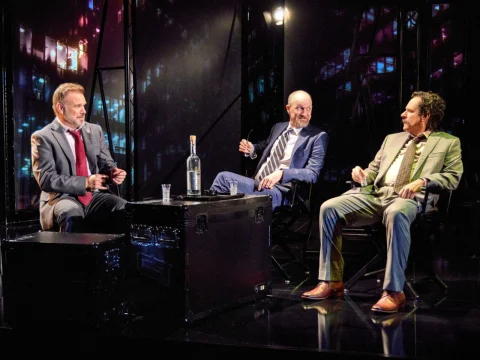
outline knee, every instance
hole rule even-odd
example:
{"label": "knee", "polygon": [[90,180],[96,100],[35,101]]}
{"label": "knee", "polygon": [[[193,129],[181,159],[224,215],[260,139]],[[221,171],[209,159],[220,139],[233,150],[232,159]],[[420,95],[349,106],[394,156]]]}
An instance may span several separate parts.
{"label": "knee", "polygon": [[227,171],[222,171],[217,174],[212,184],[211,189],[217,190],[221,190],[219,188],[215,188],[221,186],[226,183],[226,179],[228,179],[229,178],[228,173]]}
{"label": "knee", "polygon": [[321,204],[319,215],[321,217],[319,218],[324,218],[329,217],[333,214],[336,213],[335,210],[335,206],[333,202],[329,200],[328,200]]}
{"label": "knee", "polygon": [[85,214],[84,215],[84,211],[79,208],[72,208],[68,209],[61,209],[57,214],[57,218],[59,222],[67,220],[74,218],[76,219],[80,218],[84,218]]}
{"label": "knee", "polygon": [[218,173],[215,180],[224,180],[228,178],[228,176],[229,172],[225,171],[223,171]]}
{"label": "knee", "polygon": [[385,216],[384,222],[387,224],[387,223],[396,224],[408,223],[410,222],[406,212],[405,212],[401,210],[395,210],[387,213]]}
{"label": "knee", "polygon": [[125,206],[127,202],[127,201],[122,198],[119,197],[117,200],[116,205],[115,203],[114,211],[125,211]]}

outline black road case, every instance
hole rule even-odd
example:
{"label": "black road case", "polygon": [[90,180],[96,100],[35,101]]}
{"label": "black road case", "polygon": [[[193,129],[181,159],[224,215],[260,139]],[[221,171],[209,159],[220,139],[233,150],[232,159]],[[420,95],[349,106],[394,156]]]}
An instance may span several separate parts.
{"label": "black road case", "polygon": [[270,254],[270,229],[272,212],[271,196],[259,195],[216,201],[197,201],[171,200],[165,203],[161,200],[142,201],[127,203],[126,210],[130,230],[128,248],[129,257],[127,298],[137,315],[155,315],[171,317],[175,323],[190,323],[206,316],[246,302],[262,298],[271,293]]}
{"label": "black road case", "polygon": [[3,242],[3,283],[5,320],[12,327],[38,325],[43,326],[60,322],[98,328],[111,322],[121,322],[123,313],[122,307],[125,300],[126,251],[127,235],[111,234],[36,232]]}

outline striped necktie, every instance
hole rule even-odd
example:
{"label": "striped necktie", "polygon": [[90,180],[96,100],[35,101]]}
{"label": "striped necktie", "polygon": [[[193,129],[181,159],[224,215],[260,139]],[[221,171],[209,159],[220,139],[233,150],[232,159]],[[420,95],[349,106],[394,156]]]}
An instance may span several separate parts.
{"label": "striped necktie", "polygon": [[421,134],[413,138],[411,142],[408,146],[405,152],[401,163],[400,168],[395,181],[394,188],[395,192],[398,194],[403,187],[410,182],[410,178],[413,164],[414,162],[416,150],[416,145],[425,137]]}
{"label": "striped necktie", "polygon": [[290,135],[293,130],[291,127],[290,129],[280,136],[279,140],[276,146],[273,150],[269,158],[258,179],[261,180],[273,172],[277,169],[282,158]]}

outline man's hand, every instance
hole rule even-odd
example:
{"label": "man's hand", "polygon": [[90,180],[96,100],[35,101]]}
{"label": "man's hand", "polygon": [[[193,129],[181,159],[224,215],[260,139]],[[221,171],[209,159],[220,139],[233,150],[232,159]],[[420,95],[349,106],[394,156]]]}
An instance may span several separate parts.
{"label": "man's hand", "polygon": [[239,151],[247,155],[251,154],[253,152],[254,148],[253,144],[245,139],[242,139],[239,145]]}
{"label": "man's hand", "polygon": [[122,184],[125,179],[127,174],[125,170],[117,168],[113,168],[111,172],[111,179],[114,183],[118,185]]}
{"label": "man's hand", "polygon": [[362,181],[366,179],[366,175],[362,168],[358,167],[360,166],[355,166],[352,170],[351,176],[352,174],[352,179],[356,182],[362,184]]}
{"label": "man's hand", "polygon": [[424,182],[422,179],[418,179],[406,185],[400,190],[399,194],[399,197],[409,199],[413,199],[415,195],[419,192],[420,192],[421,188],[424,184]]}
{"label": "man's hand", "polygon": [[262,188],[268,189],[271,189],[282,179],[283,175],[283,171],[281,170],[277,170],[265,177],[260,181],[258,188],[259,192]]}
{"label": "man's hand", "polygon": [[107,188],[105,185],[109,178],[108,175],[100,174],[94,174],[86,178],[86,187],[87,191],[93,191],[97,189],[102,190],[106,190]]}

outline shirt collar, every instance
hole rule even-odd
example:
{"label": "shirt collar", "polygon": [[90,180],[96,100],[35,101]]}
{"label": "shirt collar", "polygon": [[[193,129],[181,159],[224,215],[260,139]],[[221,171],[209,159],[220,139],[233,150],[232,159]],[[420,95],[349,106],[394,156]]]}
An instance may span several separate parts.
{"label": "shirt collar", "polygon": [[[428,138],[432,132],[433,131],[427,130],[422,133],[420,134],[419,135],[423,134],[424,138],[428,140]],[[409,139],[413,139],[415,136],[409,133]]]}
{"label": "shirt collar", "polygon": [[292,129],[295,133],[298,136],[301,131],[304,128],[294,128],[289,125],[288,124],[286,131],[289,131],[287,130]]}
{"label": "shirt collar", "polygon": [[74,131],[78,130],[78,131],[82,129],[85,124],[85,122],[78,128],[77,129],[73,129],[63,124],[57,116],[55,119],[65,131],[65,132],[70,131]]}

